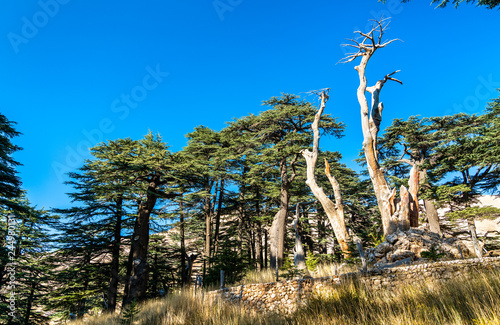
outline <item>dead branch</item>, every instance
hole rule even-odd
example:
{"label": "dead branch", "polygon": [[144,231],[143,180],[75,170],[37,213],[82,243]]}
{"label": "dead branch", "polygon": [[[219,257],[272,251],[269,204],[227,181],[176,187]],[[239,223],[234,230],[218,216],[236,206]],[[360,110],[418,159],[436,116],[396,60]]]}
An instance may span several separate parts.
{"label": "dead branch", "polygon": [[382,43],[383,36],[388,28],[390,22],[390,18],[383,18],[379,20],[369,20],[374,22],[370,31],[366,33],[360,31],[356,31],[353,33],[358,35],[357,39],[364,38],[360,43],[356,38],[348,39],[347,40],[354,44],[345,43],[340,45],[346,47],[351,47],[357,49],[357,52],[348,53],[345,57],[341,59],[338,63],[348,63],[353,61],[358,57],[367,55],[371,56],[377,49],[382,48],[393,42],[402,40],[398,39],[393,39]]}

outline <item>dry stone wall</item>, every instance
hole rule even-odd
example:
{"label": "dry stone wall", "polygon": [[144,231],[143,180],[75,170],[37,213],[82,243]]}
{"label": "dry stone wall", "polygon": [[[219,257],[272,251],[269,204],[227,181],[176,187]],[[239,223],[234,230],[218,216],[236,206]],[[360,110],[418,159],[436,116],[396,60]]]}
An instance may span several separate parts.
{"label": "dry stone wall", "polygon": [[378,269],[370,270],[367,274],[351,273],[331,277],[300,279],[266,283],[243,285],[236,287],[222,289],[207,293],[212,297],[236,303],[241,303],[249,308],[262,311],[290,313],[306,301],[314,293],[323,288],[330,288],[334,290],[336,286],[349,279],[355,278],[368,287],[374,289],[397,286],[406,283],[414,283],[422,279],[432,278],[440,281],[465,275],[472,271],[486,268],[500,270],[500,257],[488,257],[490,258],[447,261],[398,267],[387,269]]}

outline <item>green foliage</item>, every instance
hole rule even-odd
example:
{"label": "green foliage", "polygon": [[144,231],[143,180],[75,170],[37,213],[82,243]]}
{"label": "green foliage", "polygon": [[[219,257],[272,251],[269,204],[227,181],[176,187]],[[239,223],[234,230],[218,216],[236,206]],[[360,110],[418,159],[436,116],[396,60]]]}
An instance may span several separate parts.
{"label": "green foliage", "polygon": [[306,260],[306,264],[309,271],[316,272],[319,262],[320,262],[320,258],[308,251],[307,253]]}
{"label": "green foliage", "polygon": [[374,247],[376,247],[381,244],[381,243],[385,241],[385,235],[379,235],[374,233],[370,233],[369,235],[372,241],[372,245],[373,243]]}
{"label": "green foliage", "polygon": [[220,270],[225,270],[225,284],[227,285],[235,283],[241,281],[245,275],[248,268],[243,257],[238,252],[233,250],[229,248],[223,248],[218,254],[210,259],[210,268],[204,280],[204,285],[210,286],[216,284],[220,282]]}
{"label": "green foliage", "polygon": [[133,325],[137,318],[137,316],[140,312],[140,309],[136,300],[134,299],[127,305],[121,315],[120,322],[121,325]]}
{"label": "green foliage", "polygon": [[452,211],[456,209],[461,207],[464,203],[464,198],[465,194],[472,192],[469,187],[463,183],[459,185],[452,186],[446,185],[442,185],[435,188],[435,195],[437,203],[441,206],[445,206],[449,207]]}
{"label": "green foliage", "polygon": [[290,256],[286,255],[283,259],[283,263],[281,267],[280,266],[280,270],[286,271],[290,271],[291,270],[295,267],[293,259]]}
{"label": "green foliage", "polygon": [[1,182],[0,191],[0,207],[3,207],[15,209],[19,209],[21,207],[15,203],[15,199],[20,197],[22,193],[21,186],[21,181],[17,174],[16,168],[21,164],[11,156],[16,152],[22,149],[22,148],[12,143],[11,139],[20,135],[20,133],[14,129],[15,122],[9,121],[4,115],[0,113],[0,184]]}
{"label": "green foliage", "polygon": [[451,221],[455,221],[458,219],[467,219],[471,220],[475,219],[479,220],[484,219],[497,219],[500,215],[500,209],[495,207],[489,206],[479,207],[476,206],[472,207],[468,207],[462,210],[450,212],[446,214],[447,218]]}
{"label": "green foliage", "polygon": [[430,259],[434,261],[435,261],[441,258],[446,255],[443,253],[439,253],[437,250],[436,245],[432,245],[429,250],[430,251],[423,251],[421,252],[421,256],[424,258]]}

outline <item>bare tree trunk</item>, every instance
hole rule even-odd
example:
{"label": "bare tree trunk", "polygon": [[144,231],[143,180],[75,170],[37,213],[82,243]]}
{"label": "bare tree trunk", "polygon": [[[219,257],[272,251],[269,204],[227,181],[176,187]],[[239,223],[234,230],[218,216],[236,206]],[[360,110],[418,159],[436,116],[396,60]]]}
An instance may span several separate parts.
{"label": "bare tree trunk", "polygon": [[[281,181],[280,200],[280,207],[274,218],[270,231],[270,254],[271,252],[270,264],[271,268],[281,267],[283,262],[285,234],[287,214],[289,202],[289,189],[291,180],[288,179],[286,158],[283,158],[280,162]],[[294,178],[294,174],[292,178]]]}
{"label": "bare tree trunk", "polygon": [[305,254],[298,228],[299,219],[300,215],[300,205],[301,204],[297,203],[296,208],[296,213],[294,221],[293,226],[295,230],[295,236],[294,259],[294,263],[298,270],[305,270],[307,273],[307,266],[305,260]]}
{"label": "bare tree trunk", "polygon": [[367,264],[362,245],[362,241],[361,240],[358,236],[354,235],[353,238],[353,240],[357,247],[360,257],[362,264],[362,269],[365,274],[367,271]]}
{"label": "bare tree trunk", "polygon": [[474,249],[476,256],[477,257],[481,259],[482,259],[482,253],[481,248],[478,241],[476,232],[474,220],[468,220],[468,225],[469,229],[472,239]]}
{"label": "bare tree trunk", "polygon": [[429,200],[424,200],[424,203],[426,211],[428,222],[430,227],[430,231],[436,233],[440,235],[442,235],[441,228],[440,230],[439,218],[433,201]]}
{"label": "bare tree trunk", "polygon": [[270,267],[272,268],[281,267],[283,262],[284,250],[284,242],[286,222],[288,202],[288,194],[286,190],[280,196],[281,202],[279,211],[275,215],[270,231]]}
{"label": "bare tree trunk", "polygon": [[400,192],[400,200],[398,212],[398,229],[401,231],[406,231],[410,229],[410,217],[409,219],[410,213],[410,204],[409,206],[410,200],[410,195],[406,187],[402,186],[401,185]]}
{"label": "bare tree trunk", "polygon": [[409,219],[410,227],[418,227],[419,207],[418,201],[419,181],[419,168],[418,164],[414,164],[410,171],[410,175],[408,183],[409,187],[408,189],[409,195]]}
{"label": "bare tree trunk", "polygon": [[336,204],[331,201],[324,192],[322,188],[317,185],[315,174],[315,169],[318,156],[319,144],[319,123],[327,101],[328,99],[328,91],[321,91],[321,102],[320,107],[315,117],[312,127],[314,136],[313,141],[313,150],[312,152],[306,149],[301,152],[303,157],[306,159],[307,169],[307,178],[306,183],[309,187],[315,196],[320,202],[327,216],[334,231],[335,235],[345,257],[350,256],[350,253],[348,243],[351,241],[345,225],[343,206],[340,187],[337,181],[330,173],[330,168],[328,163],[325,159],[325,172],[333,188]]}
{"label": "bare tree trunk", "polygon": [[[434,200],[432,200],[424,199],[424,204],[426,212],[428,222],[430,227],[430,231],[436,233],[440,235],[442,235],[441,228],[440,230],[439,218],[435,207],[435,203]],[[427,171],[428,170],[424,169],[419,172],[420,178],[420,183],[424,184],[424,186],[430,187],[430,185],[426,183],[427,177]]]}
{"label": "bare tree trunk", "polygon": [[[384,234],[387,235],[398,230],[398,219],[395,214],[394,205],[395,189],[392,190],[387,182],[384,172],[379,164],[377,144],[377,137],[382,117],[383,103],[379,101],[379,95],[384,85],[389,79],[400,83],[402,82],[392,77],[397,71],[389,74],[377,82],[374,86],[368,87],[365,72],[368,62],[377,49],[382,48],[394,41],[393,39],[382,44],[382,37],[387,26],[384,19],[376,22],[369,33],[355,32],[363,37],[363,41],[352,40],[354,44],[349,44],[358,51],[350,54],[341,61],[348,63],[361,56],[361,61],[359,65],[355,67],[358,73],[360,83],[356,93],[361,110],[361,118],[363,137],[363,148],[367,164],[367,167],[374,189],[382,219]],[[371,106],[370,108],[366,96],[367,91],[371,93]],[[378,31],[378,35],[374,34]]]}

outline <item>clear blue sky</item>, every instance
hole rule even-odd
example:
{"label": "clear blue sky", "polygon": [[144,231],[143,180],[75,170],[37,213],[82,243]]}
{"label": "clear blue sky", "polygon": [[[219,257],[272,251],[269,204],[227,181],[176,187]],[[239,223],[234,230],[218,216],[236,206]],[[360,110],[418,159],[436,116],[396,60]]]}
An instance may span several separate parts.
{"label": "clear blue sky", "polygon": [[342,152],[346,164],[352,168],[361,144],[359,109],[356,99],[357,76],[353,63],[345,65],[335,63],[345,55],[340,45],[357,29],[366,30],[367,21],[383,14],[393,17],[387,37],[403,39],[376,54],[367,71],[370,85],[391,71],[402,69],[398,76],[405,85],[392,83],[385,86],[381,96],[385,104],[383,128],[394,118],[404,118],[419,114],[423,116],[481,112],[489,99],[498,96],[494,88],[500,88],[500,37],[498,33],[500,12],[463,4],[458,8],[434,9],[429,0],[415,0],[406,4],[390,0],[385,5],[374,0],[352,1],[315,0],[305,1],[219,0],[215,1],[114,1],[43,0],[39,1],[3,1],[0,13],[0,111],[17,124],[17,129],[24,134],[13,141],[25,149],[14,157],[24,165],[19,170],[30,200],[40,208],[65,207],[70,203],[65,193],[71,190],[63,184],[65,172],[75,170],[88,155],[88,148],[103,140],[127,137],[139,139],[149,131],[160,132],[173,151],[179,150],[187,143],[184,135],[200,124],[219,130],[231,119],[264,110],[260,102],[284,92],[297,94],[326,87],[333,88],[326,112],[338,117],[347,124],[346,136],[341,140],[323,138],[320,146]]}

